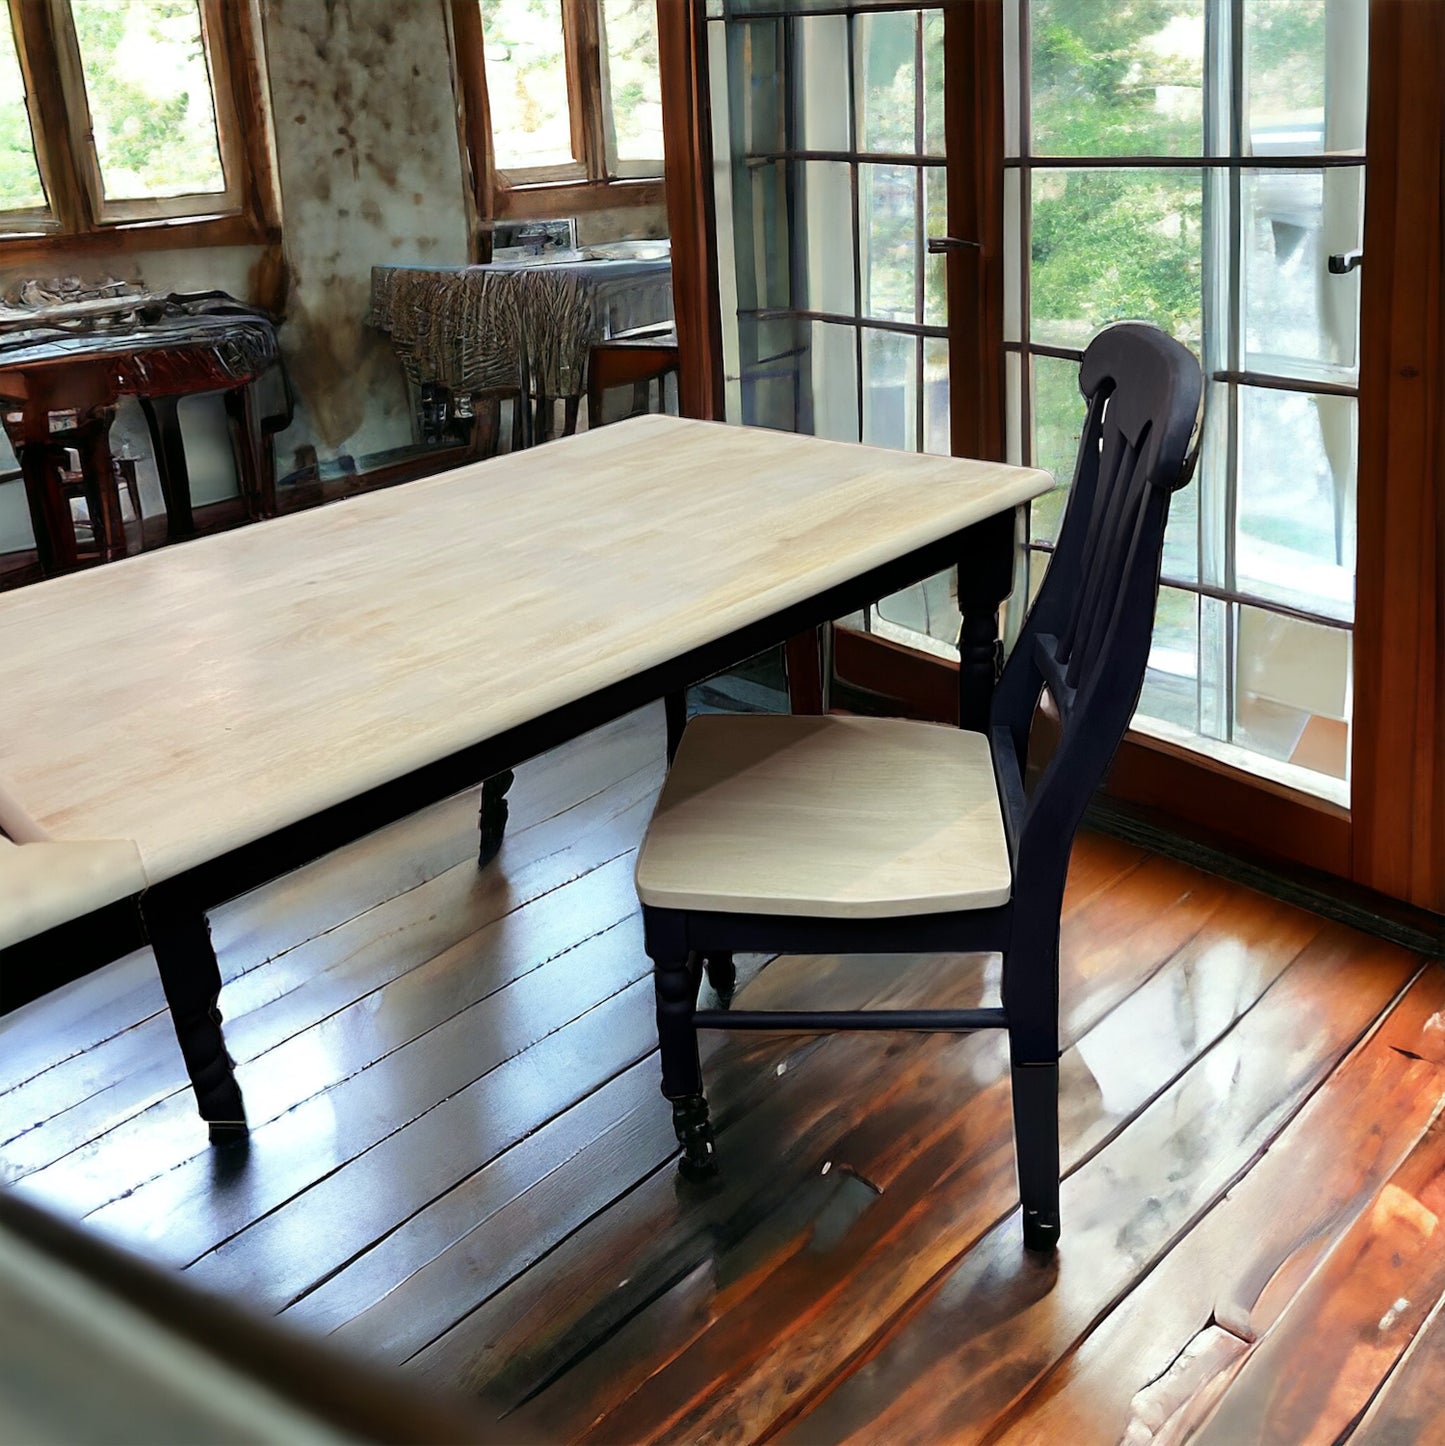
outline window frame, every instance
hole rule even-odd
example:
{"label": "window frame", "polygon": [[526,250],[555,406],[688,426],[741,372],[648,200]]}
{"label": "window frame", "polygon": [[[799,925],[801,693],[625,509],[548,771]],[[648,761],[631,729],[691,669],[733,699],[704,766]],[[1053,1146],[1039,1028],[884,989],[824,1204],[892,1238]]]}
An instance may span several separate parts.
{"label": "window frame", "polygon": [[496,167],[479,0],[452,0],[453,33],[463,140],[472,172],[478,219],[529,219],[558,214],[563,209],[578,211],[663,205],[663,159],[618,160],[614,125],[609,123],[611,113],[602,0],[560,0],[574,162],[558,165],[505,169]]}
{"label": "window frame", "polygon": [[106,200],[70,0],[6,0],[24,85],[27,112],[46,205],[0,213],[0,255],[8,264],[80,247],[123,248],[264,243],[279,238],[280,206],[256,0],[197,0],[216,119],[218,146],[225,182],[224,191],[159,198]]}

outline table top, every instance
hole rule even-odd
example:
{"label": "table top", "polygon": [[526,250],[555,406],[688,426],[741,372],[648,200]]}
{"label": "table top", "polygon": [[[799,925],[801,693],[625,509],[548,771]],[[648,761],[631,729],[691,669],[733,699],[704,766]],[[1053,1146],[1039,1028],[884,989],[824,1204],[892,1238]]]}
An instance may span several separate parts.
{"label": "table top", "polygon": [[0,694],[11,700],[0,741],[0,829],[15,839],[134,840],[152,884],[723,636],[1049,489],[1048,473],[1006,465],[902,453],[755,429],[649,415],[418,481],[0,594]]}

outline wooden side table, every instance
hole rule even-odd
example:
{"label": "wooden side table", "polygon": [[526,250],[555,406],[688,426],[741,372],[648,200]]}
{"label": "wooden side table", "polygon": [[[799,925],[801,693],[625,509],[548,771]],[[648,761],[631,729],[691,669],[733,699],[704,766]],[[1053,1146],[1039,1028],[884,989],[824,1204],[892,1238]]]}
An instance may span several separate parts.
{"label": "wooden side table", "polygon": [[169,541],[194,533],[189,476],[177,410],[181,396],[224,392],[243,500],[250,518],[270,516],[277,510],[270,434],[289,421],[289,401],[283,416],[264,416],[255,396],[255,383],[280,360],[274,324],[262,314],[232,303],[230,307],[192,313],[182,307],[149,323],[136,319],[112,330],[76,333],[56,327],[25,331],[0,339],[0,416],[21,464],[41,569],[46,575],[75,569],[82,561],[59,469],[59,449],[72,446],[79,454],[99,562],[126,555],[127,548],[108,440],[118,400],[127,394],[139,398],[150,429],[166,511]]}

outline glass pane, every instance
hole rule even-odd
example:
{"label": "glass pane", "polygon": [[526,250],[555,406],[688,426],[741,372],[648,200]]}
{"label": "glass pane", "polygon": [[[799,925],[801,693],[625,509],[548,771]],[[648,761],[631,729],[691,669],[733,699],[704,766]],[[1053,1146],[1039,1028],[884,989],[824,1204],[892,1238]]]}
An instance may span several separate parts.
{"label": "glass pane", "polygon": [[946,645],[948,651],[956,657],[961,617],[957,604],[956,571],[950,570],[890,596],[875,605],[875,613],[887,623]]}
{"label": "glass pane", "polygon": [[[943,254],[930,254],[925,250],[923,255],[924,275],[924,301],[923,320],[927,325],[946,326],[948,317],[947,294],[947,257]],[[946,170],[941,167],[930,167],[922,171],[925,189],[925,237],[947,235],[948,231]]]}
{"label": "glass pane", "polygon": [[1032,364],[1033,447],[1031,464],[1054,473],[1056,489],[1031,503],[1030,538],[1034,541],[1056,541],[1069,487],[1073,477],[1086,407],[1079,389],[1079,367],[1075,362],[1049,357],[1033,357]]}
{"label": "glass pane", "polygon": [[942,10],[930,10],[923,14],[923,49],[924,71],[923,91],[924,121],[923,154],[941,156],[946,154],[944,103],[944,18]]}
{"label": "glass pane", "polygon": [[914,336],[865,328],[862,334],[864,397],[863,441],[869,444],[911,451],[918,450],[917,427],[918,378],[917,340]]}
{"label": "glass pane", "polygon": [[574,161],[560,0],[479,0],[484,35],[484,58],[496,167],[502,171],[567,164]]}
{"label": "glass pane", "polygon": [[729,24],[725,29],[728,56],[727,75],[727,111],[735,165],[739,155],[775,154],[786,149],[785,104],[786,88],[780,81],[785,46],[782,22],[774,19]]}
{"label": "glass pane", "polygon": [[883,319],[914,322],[917,316],[917,262],[922,243],[919,235],[917,210],[919,171],[912,167],[862,164],[859,168],[860,230],[866,247],[863,270],[863,315]]}
{"label": "glass pane", "polygon": [[1196,593],[1166,587],[1160,589],[1145,681],[1137,711],[1141,716],[1168,723],[1190,732],[1197,730],[1199,707],[1199,598]]}
{"label": "glass pane", "polygon": [[210,79],[197,0],[79,0],[72,9],[105,199],[127,200],[222,192],[225,188]]}
{"label": "glass pane", "polygon": [[1244,18],[1246,154],[1263,155],[1303,155],[1364,149],[1365,133],[1368,9],[1360,0],[1244,0]]}
{"label": "glass pane", "polygon": [[1236,566],[1240,588],[1306,610],[1345,620],[1352,619],[1355,551],[1355,469],[1357,406],[1355,399],[1241,387]]}
{"label": "glass pane", "polygon": [[1081,348],[1102,325],[1115,320],[1151,321],[1198,350],[1201,328],[1201,264],[1202,185],[1198,171],[1083,170],[1034,172],[1031,262],[1032,337],[1039,342]]}
{"label": "glass pane", "polygon": [[738,167],[735,173],[735,269],[738,304],[741,309],[791,309],[793,305],[789,259],[790,240],[788,210],[788,163],[780,161],[759,165]]}
{"label": "glass pane", "polygon": [[9,8],[0,10],[0,210],[45,207],[46,197],[40,175],[28,118],[23,80],[15,44]]}
{"label": "glass pane", "polygon": [[1329,627],[1240,605],[1236,609],[1236,701],[1233,741],[1265,755],[1341,779],[1347,777],[1351,699],[1352,634],[1346,629]]}
{"label": "glass pane", "polygon": [[1038,156],[1199,155],[1202,145],[1204,26],[1204,0],[1167,0],[1146,4],[1079,3],[1075,0],[1031,0],[1029,13],[1032,78],[1032,151]]}
{"label": "glass pane", "polygon": [[803,272],[803,305],[806,309],[850,316],[855,315],[855,281],[852,240],[853,228],[851,169],[846,162],[795,162],[802,177],[804,210],[806,221],[806,247]]}
{"label": "glass pane", "polygon": [[800,419],[798,430],[835,440],[853,442],[859,441],[857,350],[856,331],[851,326],[814,322],[811,326],[811,350],[809,376],[811,384],[811,418],[805,413]]}
{"label": "glass pane", "polygon": [[803,150],[851,151],[851,118],[846,96],[846,85],[840,86],[839,78],[848,75],[849,28],[846,15],[800,18],[793,22],[795,80],[792,92],[796,114],[796,147]]}
{"label": "glass pane", "polygon": [[916,12],[902,11],[858,16],[854,22],[857,47],[858,113],[858,148],[863,151],[917,155],[919,140],[916,131],[916,32],[918,20]]}
{"label": "glass pane", "polygon": [[950,424],[950,398],[948,344],[946,339],[929,337],[923,340],[924,401],[924,451],[940,455],[949,455],[951,451]]}
{"label": "glass pane", "polygon": [[654,0],[603,0],[601,11],[604,32],[608,91],[618,159],[626,161],[662,161],[663,139],[656,9]]}
{"label": "glass pane", "polygon": [[1247,369],[1280,372],[1295,362],[1342,368],[1352,377],[1356,362],[1360,272],[1334,276],[1328,270],[1328,256],[1361,246],[1364,168],[1346,167],[1313,172],[1272,169],[1243,175],[1244,304]]}

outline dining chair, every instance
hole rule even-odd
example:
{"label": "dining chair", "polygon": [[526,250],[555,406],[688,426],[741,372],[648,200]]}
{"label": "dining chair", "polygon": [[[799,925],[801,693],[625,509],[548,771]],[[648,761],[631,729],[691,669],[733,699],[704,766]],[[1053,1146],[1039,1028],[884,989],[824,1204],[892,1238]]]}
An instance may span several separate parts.
{"label": "dining chair", "polygon": [[[1052,562],[993,693],[986,734],[932,723],[850,716],[701,716],[688,723],[639,853],[635,878],[654,977],[664,1096],[672,1102],[683,1176],[702,1179],[718,1168],[696,1041],[698,1028],[1008,1031],[1016,1156],[1026,1247],[1051,1252],[1059,1238],[1058,1018],[1060,914],[1072,841],[1089,800],[1107,770],[1141,692],[1148,657],[1170,495],[1192,474],[1202,397],[1200,365],[1187,349],[1153,326],[1122,322],[1101,332],[1084,353],[1079,375],[1086,410],[1076,469]],[[783,954],[995,951],[1003,956],[1000,1005],[971,1009],[754,1011],[730,1008],[737,951]],[[1057,745],[1041,776],[1025,778],[1030,730],[1045,689],[1057,714]],[[696,1009],[704,972],[725,1007]]]}

